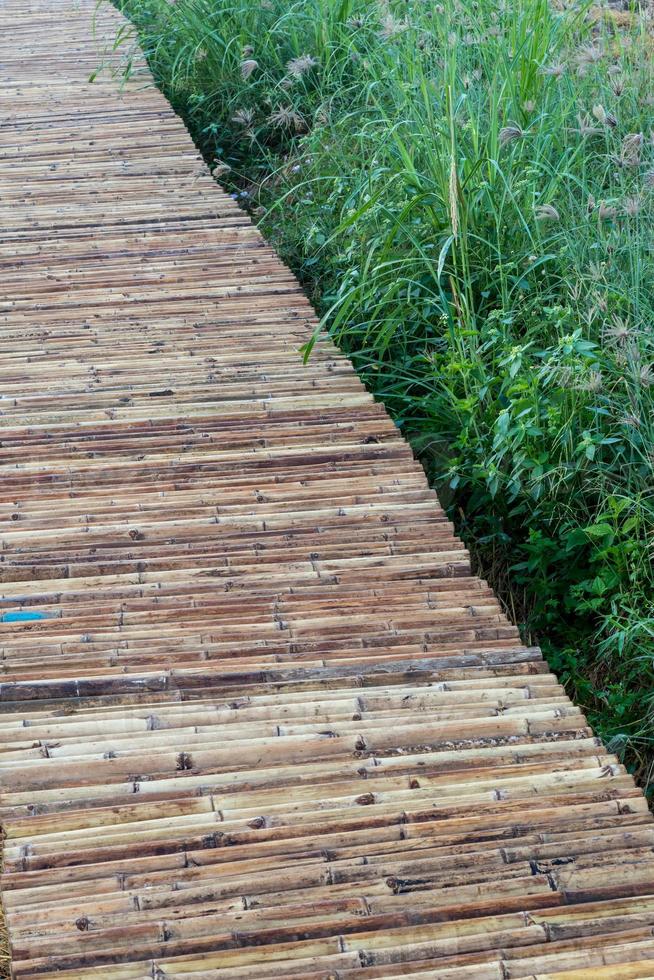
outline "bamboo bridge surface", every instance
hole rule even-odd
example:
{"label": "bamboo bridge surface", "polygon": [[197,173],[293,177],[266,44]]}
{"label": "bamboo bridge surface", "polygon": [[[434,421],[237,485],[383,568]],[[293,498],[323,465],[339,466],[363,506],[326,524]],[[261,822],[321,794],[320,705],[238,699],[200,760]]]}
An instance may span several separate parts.
{"label": "bamboo bridge surface", "polygon": [[3,898],[14,977],[179,980],[255,978],[621,978],[654,976],[654,827],[643,796],[566,696],[536,649],[525,648],[486,584],[471,575],[468,558],[401,435],[357,379],[348,360],[324,344],[305,367],[297,351],[314,329],[314,315],[298,284],[235,203],[214,184],[181,122],[141,68],[125,88],[109,72],[88,83],[100,59],[98,39],[113,39],[121,17],[89,0],[0,1],[0,210],[2,223],[0,333],[1,518],[0,815],[4,829]]}

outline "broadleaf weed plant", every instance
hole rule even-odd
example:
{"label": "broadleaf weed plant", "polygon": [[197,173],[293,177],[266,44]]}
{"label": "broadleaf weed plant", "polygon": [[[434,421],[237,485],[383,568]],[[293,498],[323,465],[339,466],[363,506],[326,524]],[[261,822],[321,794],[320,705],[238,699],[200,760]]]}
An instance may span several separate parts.
{"label": "broadleaf weed plant", "polygon": [[528,640],[537,640],[598,731],[646,784],[654,757],[654,566],[654,397],[654,258],[652,232],[654,192],[654,111],[651,24],[647,10],[531,0],[452,0],[437,4],[417,0],[122,0],[157,80],[187,123],[215,174],[258,219],[264,232],[300,277],[332,335],[414,445],[484,574],[498,590]]}

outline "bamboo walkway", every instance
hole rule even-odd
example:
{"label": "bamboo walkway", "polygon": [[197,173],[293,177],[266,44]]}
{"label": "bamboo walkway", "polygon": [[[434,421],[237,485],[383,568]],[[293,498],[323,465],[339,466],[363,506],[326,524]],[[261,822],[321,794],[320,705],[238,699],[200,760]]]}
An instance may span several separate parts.
{"label": "bamboo walkway", "polygon": [[[302,291],[235,203],[214,185],[183,126],[143,72],[122,91],[110,76],[87,83],[100,58],[92,27],[93,0],[0,1],[0,212],[2,220],[0,334],[1,515],[0,816],[5,830],[3,896],[15,978],[143,980],[438,977],[442,980],[654,977],[654,828],[643,797],[565,695],[535,649],[524,648],[485,583],[471,576],[467,556],[402,438],[338,353],[324,345],[305,367],[296,351],[316,322]],[[120,17],[104,7],[94,30],[111,40]]]}

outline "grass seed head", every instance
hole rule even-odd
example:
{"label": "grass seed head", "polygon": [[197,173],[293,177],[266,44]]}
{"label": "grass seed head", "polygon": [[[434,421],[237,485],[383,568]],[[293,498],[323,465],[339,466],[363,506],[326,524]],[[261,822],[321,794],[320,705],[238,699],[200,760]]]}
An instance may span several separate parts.
{"label": "grass seed head", "polygon": [[602,390],[604,382],[602,373],[595,370],[591,370],[588,375],[588,377],[585,385],[585,389],[593,393],[597,393]]}
{"label": "grass seed head", "polygon": [[642,150],[644,143],[644,137],[642,133],[633,133],[625,136],[622,142],[620,155],[620,159],[623,166],[627,166],[634,167],[640,164]]}
{"label": "grass seed head", "polygon": [[259,66],[257,61],[253,59],[247,59],[242,61],[240,66],[242,78],[245,80],[249,79],[252,74],[257,70]]}
{"label": "grass seed head", "polygon": [[297,111],[291,107],[287,106],[280,106],[269,115],[268,121],[273,127],[281,129],[293,129],[297,132],[301,132],[306,127],[303,119]]}
{"label": "grass seed head", "polygon": [[599,135],[603,132],[600,128],[593,125],[587,115],[579,113],[577,116],[578,123],[578,127],[575,131],[583,138]]}
{"label": "grass seed head", "polygon": [[567,69],[566,65],[559,62],[544,66],[540,70],[541,75],[551,76],[559,80],[565,73]]}
{"label": "grass seed head", "polygon": [[614,314],[611,324],[606,331],[606,335],[609,340],[622,346],[626,345],[632,336],[632,332],[624,319]]}
{"label": "grass seed head", "polygon": [[236,111],[236,112],[232,117],[232,121],[238,125],[246,128],[251,126],[254,120],[254,111],[249,108],[244,108]]}
{"label": "grass seed head", "polygon": [[543,204],[536,206],[535,211],[534,211],[536,219],[540,221],[553,221],[557,222],[560,221],[560,215],[557,209],[552,204]]}
{"label": "grass seed head", "polygon": [[641,199],[637,196],[632,196],[624,198],[623,207],[624,214],[632,218],[640,212],[642,205]]}
{"label": "grass seed head", "polygon": [[501,147],[523,138],[525,134],[523,129],[517,124],[512,123],[500,129],[498,138]]}
{"label": "grass seed head", "polygon": [[286,67],[289,74],[295,78],[299,78],[308,73],[314,67],[318,65],[318,61],[312,56],[308,54],[304,54],[288,61]]}
{"label": "grass seed head", "polygon": [[612,113],[607,111],[602,104],[597,104],[593,106],[592,111],[593,116],[603,125],[613,128],[617,127],[617,119]]}
{"label": "grass seed head", "polygon": [[380,35],[384,40],[389,40],[398,35],[407,27],[406,22],[397,20],[391,13],[387,13],[382,20],[380,31]]}

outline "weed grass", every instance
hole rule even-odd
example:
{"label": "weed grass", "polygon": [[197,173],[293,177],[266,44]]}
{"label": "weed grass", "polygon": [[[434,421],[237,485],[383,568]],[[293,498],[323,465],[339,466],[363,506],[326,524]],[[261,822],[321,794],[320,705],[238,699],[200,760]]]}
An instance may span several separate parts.
{"label": "weed grass", "polygon": [[540,642],[551,664],[606,740],[646,785],[654,754],[653,469],[654,465],[653,238],[654,167],[651,26],[647,10],[555,4],[546,0],[449,0],[441,5],[419,0],[123,0],[155,77],[183,117],[217,176],[260,221],[263,231],[304,283],[328,330],[413,444],[478,563],[529,640]]}

